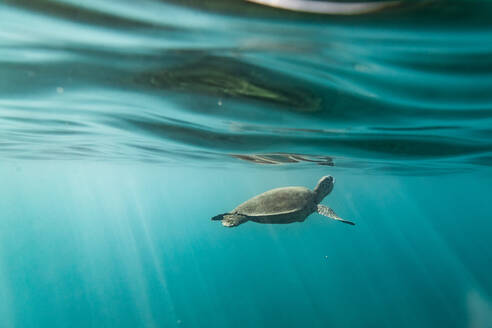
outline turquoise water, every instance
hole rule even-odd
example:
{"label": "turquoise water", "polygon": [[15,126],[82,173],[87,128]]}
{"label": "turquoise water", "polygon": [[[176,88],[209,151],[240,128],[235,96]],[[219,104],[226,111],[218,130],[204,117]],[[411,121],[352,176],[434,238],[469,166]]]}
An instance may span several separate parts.
{"label": "turquoise water", "polygon": [[[303,13],[241,1],[83,1],[13,1],[0,2],[0,327],[492,327],[491,169],[492,151],[492,4],[476,1],[456,2],[424,1],[392,4],[386,8],[367,7],[369,12],[351,15]],[[313,213],[304,223],[268,225],[249,222],[231,229],[209,219],[268,189],[292,185],[314,187],[321,176],[331,174],[337,179],[333,192],[323,201],[342,217],[357,223],[351,227]],[[301,10],[313,2],[301,1]]]}

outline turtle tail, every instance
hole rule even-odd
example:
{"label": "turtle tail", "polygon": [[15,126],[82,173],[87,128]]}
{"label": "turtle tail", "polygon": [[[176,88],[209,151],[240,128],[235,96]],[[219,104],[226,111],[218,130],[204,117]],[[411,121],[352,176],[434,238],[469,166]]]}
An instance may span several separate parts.
{"label": "turtle tail", "polygon": [[215,216],[210,219],[212,220],[223,220],[224,216],[229,214],[231,213],[222,213],[224,214],[220,214]]}

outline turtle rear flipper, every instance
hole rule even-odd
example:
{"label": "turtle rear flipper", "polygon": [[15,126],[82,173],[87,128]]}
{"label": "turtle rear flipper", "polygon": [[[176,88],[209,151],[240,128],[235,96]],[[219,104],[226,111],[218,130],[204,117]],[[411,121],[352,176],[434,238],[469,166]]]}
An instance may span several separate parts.
{"label": "turtle rear flipper", "polygon": [[338,221],[352,225],[354,225],[356,224],[350,221],[346,220],[345,220],[341,218],[330,208],[326,206],[319,204],[317,206],[317,212],[322,215]]}
{"label": "turtle rear flipper", "polygon": [[231,213],[222,213],[224,214],[220,214],[215,216],[210,219],[212,220],[223,220],[223,219],[225,215],[229,215]]}
{"label": "turtle rear flipper", "polygon": [[234,227],[239,225],[247,221],[248,221],[248,217],[244,215],[238,214],[224,214],[222,220],[222,225],[226,227]]}

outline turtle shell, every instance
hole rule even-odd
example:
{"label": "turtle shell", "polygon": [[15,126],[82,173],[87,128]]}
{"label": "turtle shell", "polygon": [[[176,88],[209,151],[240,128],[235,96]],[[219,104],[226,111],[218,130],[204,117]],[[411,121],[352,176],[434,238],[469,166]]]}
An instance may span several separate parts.
{"label": "turtle shell", "polygon": [[231,212],[251,216],[274,216],[282,214],[294,213],[302,211],[309,205],[313,204],[315,199],[315,193],[311,190],[304,187],[284,187],[270,190],[254,197],[243,203],[237,207]]}

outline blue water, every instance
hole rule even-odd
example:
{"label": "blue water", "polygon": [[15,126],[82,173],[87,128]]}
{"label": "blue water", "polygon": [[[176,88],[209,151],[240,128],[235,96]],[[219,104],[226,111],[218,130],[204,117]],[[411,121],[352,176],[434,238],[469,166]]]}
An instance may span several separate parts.
{"label": "blue water", "polygon": [[[329,2],[283,1],[282,6],[301,4],[293,11],[245,1],[138,1],[6,0],[0,4],[0,327],[443,327],[492,328],[492,225],[491,221],[492,141],[492,4],[480,1],[454,1],[370,2],[364,13],[310,13],[305,11],[355,7],[331,7]],[[313,213],[304,223],[268,225],[249,222],[231,229],[209,219],[264,191],[293,184],[313,188],[321,176],[334,175],[336,186],[323,203],[357,225],[349,226]]]}

